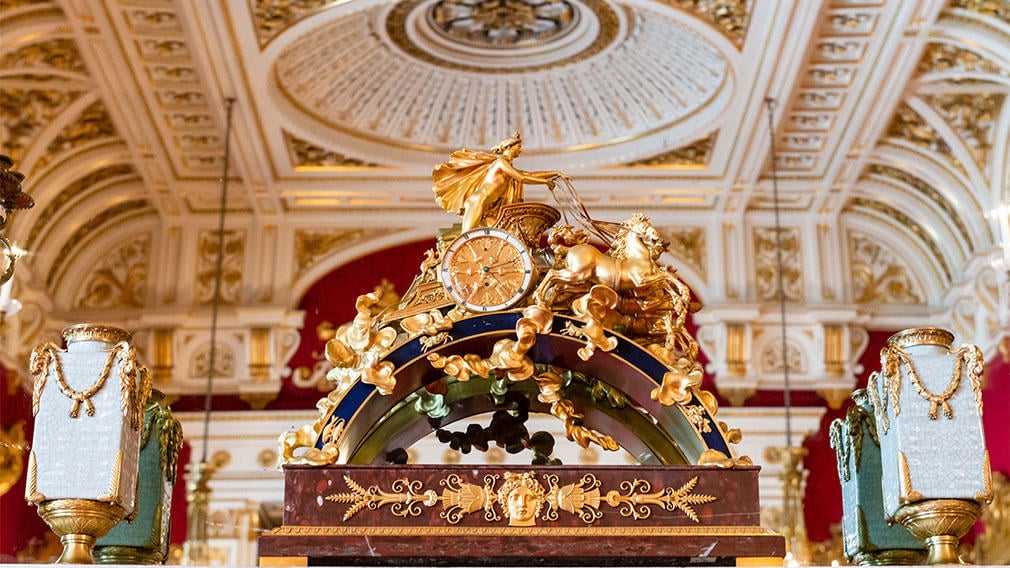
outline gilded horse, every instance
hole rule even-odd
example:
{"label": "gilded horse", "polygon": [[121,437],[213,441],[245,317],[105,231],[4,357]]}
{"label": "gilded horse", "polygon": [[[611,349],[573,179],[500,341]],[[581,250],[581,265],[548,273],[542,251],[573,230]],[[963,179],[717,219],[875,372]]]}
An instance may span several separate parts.
{"label": "gilded horse", "polygon": [[675,271],[659,263],[658,259],[667,249],[669,244],[643,214],[637,213],[621,224],[607,252],[602,252],[594,245],[583,242],[570,247],[556,246],[557,260],[554,267],[546,273],[532,297],[534,303],[548,307],[560,303],[562,297],[585,294],[595,285],[603,285],[615,291],[623,300],[616,310],[634,320],[643,318],[647,320],[658,316],[664,322],[668,343],[675,342],[686,351],[696,353],[696,344],[692,341],[684,343],[683,337],[686,315],[692,309],[690,288],[676,276]]}

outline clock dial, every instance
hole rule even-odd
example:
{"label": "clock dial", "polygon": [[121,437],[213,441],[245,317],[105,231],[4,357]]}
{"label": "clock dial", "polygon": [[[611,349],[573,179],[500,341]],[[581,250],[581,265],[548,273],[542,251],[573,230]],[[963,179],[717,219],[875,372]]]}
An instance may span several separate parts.
{"label": "clock dial", "polygon": [[518,238],[504,230],[492,228],[479,228],[465,232],[455,239],[444,254],[441,271],[443,283],[447,291],[456,303],[472,311],[485,312],[506,309],[516,304],[529,290],[533,275],[533,263],[529,250]]}

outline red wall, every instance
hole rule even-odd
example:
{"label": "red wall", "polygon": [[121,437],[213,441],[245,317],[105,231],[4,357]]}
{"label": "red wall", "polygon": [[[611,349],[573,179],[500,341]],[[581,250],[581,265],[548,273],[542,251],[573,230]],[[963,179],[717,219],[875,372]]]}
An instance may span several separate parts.
{"label": "red wall", "polygon": [[16,562],[18,553],[23,553],[46,546],[46,537],[49,529],[37,514],[35,506],[29,506],[25,500],[25,486],[28,456],[28,447],[32,439],[34,422],[31,412],[31,394],[13,383],[18,379],[0,364],[0,426],[5,432],[14,424],[20,421],[24,422],[26,446],[21,453],[24,472],[16,484],[0,497],[0,563]]}

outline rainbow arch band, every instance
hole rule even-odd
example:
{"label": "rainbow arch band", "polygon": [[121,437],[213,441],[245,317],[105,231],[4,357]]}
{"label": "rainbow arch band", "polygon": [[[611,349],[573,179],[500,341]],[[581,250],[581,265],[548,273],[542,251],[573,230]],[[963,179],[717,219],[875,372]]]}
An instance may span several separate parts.
{"label": "rainbow arch band", "polygon": [[[646,411],[679,445],[690,463],[696,464],[702,452],[709,449],[718,451],[729,457],[734,457],[729,444],[714,415],[705,408],[695,391],[688,403],[666,407],[652,400],[649,393],[661,383],[667,367],[646,349],[617,332],[607,332],[617,339],[617,346],[609,352],[597,350],[588,361],[582,361],[575,353],[585,342],[558,332],[568,321],[575,325],[579,321],[563,315],[554,315],[551,332],[537,337],[536,343],[527,354],[533,361],[579,372],[592,376],[625,394],[634,405]],[[357,381],[330,410],[324,421],[323,428],[337,420],[344,420],[345,428],[340,444],[340,463],[352,462],[359,445],[382,417],[412,393],[444,377],[444,373],[430,365],[426,355],[433,353],[443,355],[472,353],[487,357],[495,341],[515,336],[515,326],[523,314],[518,310],[477,315],[457,321],[448,332],[454,339],[425,351],[421,343],[422,336],[414,337],[390,351],[382,360],[393,364],[396,387],[391,395],[381,395],[373,385]],[[708,433],[693,426],[679,406],[697,406],[693,411],[711,424]],[[491,382],[476,376],[471,381]],[[322,448],[322,439],[316,441],[316,448]],[[592,427],[587,418],[586,425]]]}

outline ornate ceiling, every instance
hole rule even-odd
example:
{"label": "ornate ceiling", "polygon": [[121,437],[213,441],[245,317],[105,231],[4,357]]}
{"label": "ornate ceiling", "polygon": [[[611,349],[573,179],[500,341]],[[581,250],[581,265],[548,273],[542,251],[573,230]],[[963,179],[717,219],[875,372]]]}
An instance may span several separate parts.
{"label": "ornate ceiling", "polygon": [[[226,99],[234,98],[224,277],[225,325],[234,349],[235,380],[222,386],[250,395],[275,392],[285,357],[297,345],[298,299],[318,278],[344,263],[394,245],[425,239],[456,220],[436,207],[430,188],[430,170],[458,147],[487,148],[518,129],[526,138],[518,167],[570,173],[593,216],[614,221],[644,210],[673,242],[669,258],[708,307],[698,315],[699,337],[726,394],[776,386],[782,371],[782,354],[771,347],[781,294],[792,317],[789,352],[802,387],[830,396],[847,390],[868,329],[941,324],[992,352],[1000,323],[999,233],[989,211],[1010,200],[1010,7],[1002,0],[569,0],[409,1],[357,0],[0,0],[0,139],[38,205],[13,217],[9,235],[30,253],[18,269],[16,295],[27,307],[5,331],[9,357],[23,366],[23,352],[72,321],[100,320],[138,330],[152,359],[169,353],[196,383],[205,354],[225,142]],[[771,98],[784,263],[780,293],[767,98]]]}

